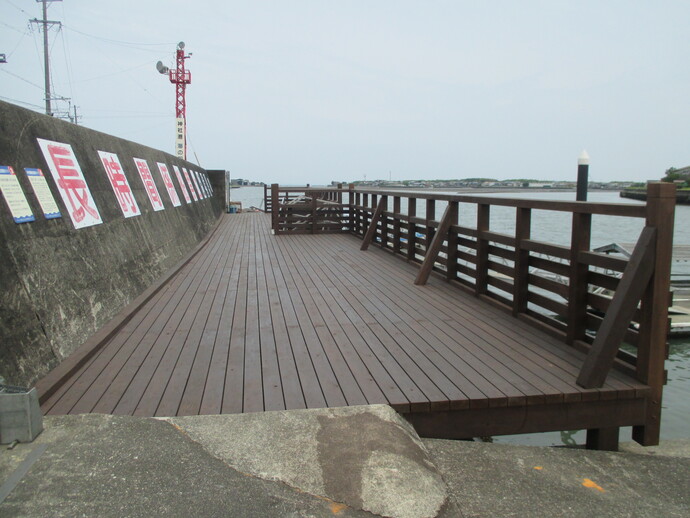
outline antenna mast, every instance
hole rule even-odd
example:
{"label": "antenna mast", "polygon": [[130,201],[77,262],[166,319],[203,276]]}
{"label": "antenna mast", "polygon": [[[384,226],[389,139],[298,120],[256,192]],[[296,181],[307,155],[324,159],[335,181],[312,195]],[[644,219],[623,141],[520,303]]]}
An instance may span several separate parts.
{"label": "antenna mast", "polygon": [[162,74],[168,74],[170,82],[176,85],[176,156],[186,160],[187,155],[186,150],[186,85],[191,83],[191,73],[185,69],[185,60],[190,58],[192,54],[185,55],[184,50],[185,46],[184,42],[179,42],[176,51],[176,69],[172,70],[165,66],[160,61],[156,64],[158,71]]}

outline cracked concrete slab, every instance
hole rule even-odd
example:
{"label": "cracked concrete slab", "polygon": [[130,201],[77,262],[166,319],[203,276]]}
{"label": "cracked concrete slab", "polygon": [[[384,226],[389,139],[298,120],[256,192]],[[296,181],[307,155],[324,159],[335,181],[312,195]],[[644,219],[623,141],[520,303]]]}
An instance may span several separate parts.
{"label": "cracked concrete slab", "polygon": [[271,480],[278,480],[298,489],[380,515],[404,518],[435,517],[442,511],[447,500],[447,487],[413,428],[393,410],[384,404],[367,406],[214,416],[177,417],[168,419],[215,455],[240,471]]}
{"label": "cracked concrete slab", "polygon": [[83,516],[116,517],[184,516],[207,517],[225,516],[258,517],[284,516],[293,517],[319,517],[324,516],[359,517],[371,515],[327,499],[300,492],[283,484],[248,476],[234,469],[167,423],[156,419],[97,415],[46,417],[46,429],[32,444],[19,444],[14,450],[0,449],[0,484],[7,480],[25,457],[39,445],[46,444],[47,448],[0,506],[0,517],[66,517]]}

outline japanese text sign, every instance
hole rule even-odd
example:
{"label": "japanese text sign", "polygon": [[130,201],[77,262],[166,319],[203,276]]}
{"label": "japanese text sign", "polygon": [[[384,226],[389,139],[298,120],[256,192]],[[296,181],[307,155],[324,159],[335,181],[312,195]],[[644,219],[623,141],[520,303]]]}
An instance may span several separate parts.
{"label": "japanese text sign", "polygon": [[186,203],[191,203],[191,199],[179,168],[175,165],[173,165],[173,169],[176,175],[179,184],[184,196]]}
{"label": "japanese text sign", "polygon": [[50,141],[38,138],[38,143],[43,154],[73,223],[76,229],[82,228],[103,223],[101,217],[72,148],[69,144]]}
{"label": "japanese text sign", "polygon": [[61,214],[58,206],[54,198],[41,169],[31,168],[24,168],[25,171],[40,205],[46,219],[51,219],[60,218]]}
{"label": "japanese text sign", "polygon": [[118,157],[116,154],[103,151],[98,151],[99,156],[105,170],[123,214],[126,218],[140,215],[140,210],[133,194]]}
{"label": "japanese text sign", "polygon": [[170,198],[172,203],[176,207],[181,205],[181,203],[166,164],[158,162],[157,161],[157,165],[165,186]]}
{"label": "japanese text sign", "polygon": [[12,167],[8,166],[0,166],[0,190],[9,208],[15,223],[20,223],[33,222],[35,218],[20,184]]}
{"label": "japanese text sign", "polygon": [[159,211],[165,209],[156,186],[153,177],[146,161],[138,158],[133,158],[134,161],[147,193],[154,210],[155,211]]}
{"label": "japanese text sign", "polygon": [[196,201],[200,198],[199,197],[196,192],[189,173],[186,168],[183,167],[182,170],[183,172],[193,198],[195,202]]}

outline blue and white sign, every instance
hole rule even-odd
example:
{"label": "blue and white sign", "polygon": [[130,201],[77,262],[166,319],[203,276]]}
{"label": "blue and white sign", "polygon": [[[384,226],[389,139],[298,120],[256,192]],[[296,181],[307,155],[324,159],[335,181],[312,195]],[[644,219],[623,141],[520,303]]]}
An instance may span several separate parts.
{"label": "blue and white sign", "polygon": [[0,166],[0,189],[16,224],[36,221],[24,193],[12,167],[8,166]]}
{"label": "blue and white sign", "polygon": [[31,168],[25,168],[25,171],[35,193],[40,205],[46,219],[52,219],[59,218],[62,216],[41,169]]}

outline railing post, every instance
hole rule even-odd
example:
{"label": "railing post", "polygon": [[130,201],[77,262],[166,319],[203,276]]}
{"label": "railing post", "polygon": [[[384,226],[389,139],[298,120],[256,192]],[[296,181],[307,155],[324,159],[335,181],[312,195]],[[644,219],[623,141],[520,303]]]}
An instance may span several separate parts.
{"label": "railing post", "polygon": [[269,209],[269,204],[268,187],[265,183],[263,186],[264,190],[264,212],[267,212]]}
{"label": "railing post", "polygon": [[458,238],[457,231],[453,230],[451,226],[458,225],[459,211],[459,204],[456,200],[449,202],[449,229],[447,233],[447,258],[446,267],[447,271],[446,276],[448,280],[455,280],[457,276],[457,254]]}
{"label": "railing post", "polygon": [[275,183],[271,185],[271,205],[272,225],[272,229],[275,234],[277,234],[279,229],[279,212],[280,208],[279,199],[279,191],[278,193],[279,185]]}
{"label": "railing post", "polygon": [[488,289],[488,262],[489,258],[488,247],[489,247],[488,240],[482,235],[489,230],[490,216],[490,205],[486,204],[478,204],[477,209],[477,239],[475,293],[477,295],[485,294]]}
{"label": "railing post", "polygon": [[[371,197],[371,208],[374,209],[378,206],[378,202],[379,198],[376,194],[372,194]],[[371,212],[371,217],[369,217],[369,213],[367,211],[367,221],[368,223],[367,228],[367,232],[369,232],[369,229],[372,224],[373,214],[375,213]],[[376,237],[376,227],[374,227],[373,241]]]}
{"label": "railing post", "polygon": [[357,234],[362,234],[362,223],[361,225],[362,211],[361,209],[362,205],[362,194],[358,192],[355,195],[355,206],[356,204],[355,212],[356,210],[355,217],[355,229]]}
{"label": "railing post", "polygon": [[337,195],[336,200],[338,204],[342,204],[342,193],[343,185],[342,183],[338,183],[337,186],[338,192],[335,194]]}
{"label": "railing post", "polygon": [[385,199],[383,212],[380,219],[381,225],[381,232],[380,243],[382,248],[387,248],[388,236],[388,219],[385,214],[388,210],[387,202],[389,198],[386,196],[382,196],[382,199]]}
{"label": "railing post", "polygon": [[317,227],[316,229],[317,221],[317,204],[318,200],[317,193],[312,192],[311,203],[311,218],[312,222],[311,229],[311,233],[313,234],[317,233]]}
{"label": "railing post", "polygon": [[349,220],[349,231],[351,232],[355,231],[354,216],[354,198],[353,200],[354,192],[354,183],[349,183],[348,186],[348,198]]}
{"label": "railing post", "polygon": [[573,215],[571,234],[570,263],[567,332],[566,340],[569,344],[585,339],[587,319],[587,294],[589,266],[580,262],[579,257],[581,251],[589,251],[591,238],[591,214],[577,213],[576,211]]}
{"label": "railing post", "polygon": [[407,237],[408,241],[407,256],[407,261],[414,261],[416,250],[416,225],[411,219],[416,218],[417,198],[408,198],[408,228]]}
{"label": "railing post", "polygon": [[393,196],[393,212],[394,214],[393,219],[393,249],[395,254],[400,253],[401,246],[400,245],[400,221],[399,217],[401,206],[401,200],[399,196]]}
{"label": "railing post", "polygon": [[513,308],[513,315],[516,316],[520,313],[526,313],[528,305],[529,283],[529,251],[522,248],[522,241],[530,239],[531,233],[531,209],[527,208],[516,208],[515,246],[514,275]]}
{"label": "railing post", "polygon": [[651,393],[647,400],[646,424],[633,427],[633,439],[644,446],[655,445],[659,443],[662,392],[665,376],[664,365],[667,354],[668,312],[670,278],[675,207],[675,185],[667,183],[650,183],[647,187],[647,213],[646,224],[657,229],[655,249],[655,268],[648,288],[642,298],[642,313],[638,346],[637,369],[638,380],[651,387]]}
{"label": "railing post", "polygon": [[435,228],[429,225],[431,221],[435,220],[436,205],[435,200],[431,199],[426,199],[426,211],[425,220],[426,224],[425,233],[425,255],[431,245],[435,232]]}

